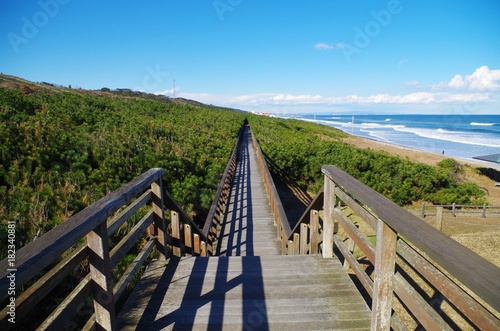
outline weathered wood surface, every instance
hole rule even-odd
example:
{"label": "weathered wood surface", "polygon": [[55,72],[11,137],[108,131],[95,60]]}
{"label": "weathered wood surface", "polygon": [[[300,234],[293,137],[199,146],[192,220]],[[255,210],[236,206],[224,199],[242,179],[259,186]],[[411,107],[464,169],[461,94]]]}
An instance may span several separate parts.
{"label": "weathered wood surface", "polygon": [[369,206],[372,213],[382,220],[395,231],[423,252],[490,305],[496,310],[500,312],[500,282],[498,282],[499,268],[472,251],[446,236],[427,223],[423,222],[418,218],[352,177],[335,166],[323,166],[322,170],[325,175],[334,181],[339,187],[357,200],[362,205]]}
{"label": "weathered wood surface", "polygon": [[257,162],[256,154],[250,134],[248,125],[243,132],[234,179],[230,189],[230,195],[218,238],[216,251],[214,255],[231,256],[256,255],[260,256],[267,255],[276,255],[280,253],[280,242],[276,240],[275,231],[273,224],[273,217],[269,201],[263,181],[263,177]]}
{"label": "weathered wood surface", "polygon": [[[152,181],[159,179],[163,173],[163,169],[151,169],[73,216],[36,240],[20,249],[16,252],[16,288],[20,287],[83,237],[85,237],[90,230],[95,228],[103,222],[125,204],[129,202],[132,198],[145,191]],[[7,258],[0,262],[0,301],[6,300],[7,295],[8,281],[7,277],[9,268]]]}
{"label": "weathered wood surface", "polygon": [[166,261],[159,261],[151,264],[118,316],[118,327],[122,330],[301,330],[368,330],[370,326],[370,313],[369,309],[340,263],[337,259],[324,259],[318,255],[297,256],[289,255],[275,256],[187,257],[181,258],[173,257]]}

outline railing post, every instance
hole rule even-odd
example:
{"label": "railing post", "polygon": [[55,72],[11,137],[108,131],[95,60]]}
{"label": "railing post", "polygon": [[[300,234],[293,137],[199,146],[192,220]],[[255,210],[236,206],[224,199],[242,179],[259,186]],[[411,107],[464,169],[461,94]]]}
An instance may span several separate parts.
{"label": "railing post", "polygon": [[87,241],[89,256],[90,273],[92,280],[92,286],[94,306],[96,321],[96,330],[116,330],[116,318],[114,301],[110,257],[108,243],[107,225],[104,221],[96,228],[87,234]]}
{"label": "railing post", "polygon": [[158,260],[165,260],[168,255],[167,250],[167,236],[164,213],[164,199],[162,182],[162,178],[159,178],[156,182],[151,183],[152,196],[152,200],[154,216],[153,222],[155,231],[156,239],[157,256]]}
{"label": "railing post", "polygon": [[332,180],[325,175],[324,184],[324,209],[323,232],[323,241],[322,254],[323,258],[329,258],[333,257],[334,231],[334,212],[336,199],[335,196],[335,185]]}
{"label": "railing post", "polygon": [[436,206],[436,228],[440,231],[442,230],[442,226],[443,212],[443,208],[442,206],[438,206],[437,208]]}
{"label": "railing post", "polygon": [[371,326],[371,330],[390,330],[391,323],[392,303],[394,287],[394,278],[396,255],[397,234],[379,218],[377,226],[377,239],[375,255],[375,270],[373,290],[373,296]]}

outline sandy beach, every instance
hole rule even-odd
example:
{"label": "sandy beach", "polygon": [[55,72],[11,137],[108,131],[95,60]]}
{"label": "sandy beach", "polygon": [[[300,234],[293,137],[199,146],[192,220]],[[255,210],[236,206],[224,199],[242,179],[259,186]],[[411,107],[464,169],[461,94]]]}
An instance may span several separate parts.
{"label": "sandy beach", "polygon": [[[400,156],[418,162],[434,166],[444,159],[454,157],[419,150],[407,147],[354,136],[352,136],[343,140],[345,142],[359,148],[367,148],[379,151],[385,151],[391,154]],[[496,206],[500,206],[500,187],[495,186],[497,182],[483,175],[479,175],[470,168],[491,168],[500,172],[500,168],[495,164],[489,164],[485,162],[455,158],[454,158],[457,162],[470,167],[466,167],[465,180],[475,183],[479,186],[484,188],[488,191],[490,204]]]}

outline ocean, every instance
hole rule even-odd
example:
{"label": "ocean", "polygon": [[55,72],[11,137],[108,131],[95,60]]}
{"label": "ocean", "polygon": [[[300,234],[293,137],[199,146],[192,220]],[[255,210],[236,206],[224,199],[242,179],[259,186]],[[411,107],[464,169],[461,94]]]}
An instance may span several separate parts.
{"label": "ocean", "polygon": [[[297,119],[307,120],[337,128],[349,134],[439,154],[443,154],[451,157],[471,160],[475,156],[479,156],[491,154],[500,154],[500,115],[371,115],[318,115],[309,114],[296,116]],[[493,163],[484,163],[493,166],[497,166]]]}

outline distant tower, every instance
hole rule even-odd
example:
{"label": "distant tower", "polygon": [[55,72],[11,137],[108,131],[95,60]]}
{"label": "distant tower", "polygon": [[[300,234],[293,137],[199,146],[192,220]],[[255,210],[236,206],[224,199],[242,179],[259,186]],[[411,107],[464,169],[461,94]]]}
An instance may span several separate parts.
{"label": "distant tower", "polygon": [[173,98],[175,98],[176,87],[175,84],[176,82],[174,77],[173,82]]}

